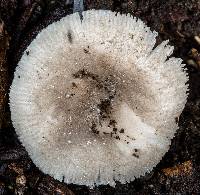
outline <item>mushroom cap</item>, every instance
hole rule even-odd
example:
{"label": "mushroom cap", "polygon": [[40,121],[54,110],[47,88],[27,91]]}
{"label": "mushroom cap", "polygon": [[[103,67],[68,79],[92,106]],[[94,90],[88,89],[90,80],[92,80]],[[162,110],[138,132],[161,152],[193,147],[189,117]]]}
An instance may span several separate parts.
{"label": "mushroom cap", "polygon": [[10,106],[13,125],[23,145],[36,165],[44,172],[61,181],[90,186],[104,184],[115,185],[115,181],[128,182],[152,170],[168,150],[172,139],[178,127],[176,120],[180,115],[186,103],[188,86],[187,85],[188,77],[183,67],[182,60],[178,58],[169,57],[173,51],[173,47],[169,46],[166,40],[155,48],[157,32],[151,30],[139,19],[134,18],[130,15],[122,15],[114,12],[102,10],[90,10],[82,13],[83,17],[82,21],[77,13],[67,16],[43,29],[27,48],[17,66],[10,92]]}

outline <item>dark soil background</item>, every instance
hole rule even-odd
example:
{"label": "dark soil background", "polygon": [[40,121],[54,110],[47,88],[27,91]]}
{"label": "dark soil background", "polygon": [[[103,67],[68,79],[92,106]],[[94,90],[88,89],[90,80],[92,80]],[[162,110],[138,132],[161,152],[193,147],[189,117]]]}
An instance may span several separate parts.
{"label": "dark soil background", "polygon": [[101,186],[94,189],[90,189],[85,186],[69,185],[59,182],[39,171],[32,162],[27,153],[18,140],[11,123],[8,102],[8,97],[9,87],[12,81],[15,68],[17,63],[21,56],[23,51],[42,28],[68,14],[72,13],[73,9],[73,4],[71,0],[0,0],[0,195],[7,194],[58,194],[90,194],[94,195],[109,194],[200,194],[200,0],[124,0],[120,1],[116,0],[85,0],[85,10],[90,9],[108,9],[124,13],[130,13],[135,16],[141,18],[151,29],[159,32],[158,43],[166,39],[170,39],[170,44],[175,46],[174,56],[181,57],[186,64],[190,78],[190,93],[187,104],[180,118],[179,123],[180,128],[172,142],[169,152],[163,158],[163,159],[151,173],[128,184],[123,185],[118,182],[115,188],[108,186]]}

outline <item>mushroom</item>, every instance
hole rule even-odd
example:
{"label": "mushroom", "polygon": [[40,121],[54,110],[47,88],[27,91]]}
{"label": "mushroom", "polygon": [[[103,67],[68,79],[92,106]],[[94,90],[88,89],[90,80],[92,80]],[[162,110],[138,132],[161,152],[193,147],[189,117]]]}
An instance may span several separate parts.
{"label": "mushroom", "polygon": [[187,83],[188,77],[181,59],[169,56],[173,53],[173,47],[168,45],[168,40],[155,47],[157,33],[151,30],[139,19],[134,18],[130,15],[123,15],[114,12],[102,10],[90,10],[82,13],[83,18],[80,19],[78,12],[65,17],[42,30],[27,48],[17,66],[10,92],[10,106],[13,125],[23,145],[36,165],[41,170],[59,180],[65,182],[91,186],[105,184],[115,185],[115,181],[126,183],[150,171],[157,165],[169,148],[171,141],[178,127],[177,121],[186,103],[188,87]]}

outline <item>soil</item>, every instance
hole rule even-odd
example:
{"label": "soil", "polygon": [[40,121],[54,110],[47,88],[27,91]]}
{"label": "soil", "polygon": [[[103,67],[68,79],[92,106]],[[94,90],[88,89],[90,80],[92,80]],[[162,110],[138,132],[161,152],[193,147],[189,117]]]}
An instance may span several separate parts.
{"label": "soil", "polygon": [[87,186],[69,185],[57,181],[38,170],[29,157],[25,149],[18,140],[11,123],[8,102],[8,97],[9,87],[11,83],[16,65],[24,50],[42,28],[68,14],[72,13],[73,9],[72,1],[68,0],[0,0],[0,86],[0,188],[0,194],[86,194],[91,194],[95,195],[106,194],[110,195],[115,194],[200,194],[200,88],[200,0],[120,0],[98,0],[94,1],[90,0],[85,0],[85,10],[90,9],[108,9],[124,13],[129,13],[142,19],[153,30],[159,32],[157,43],[167,39],[170,39],[170,44],[175,46],[174,56],[181,57],[184,61],[188,70],[190,90],[188,101],[184,110],[179,119],[179,128],[172,142],[170,149],[152,172],[130,183],[122,185],[118,182],[115,188],[108,186],[100,186],[90,190]]}

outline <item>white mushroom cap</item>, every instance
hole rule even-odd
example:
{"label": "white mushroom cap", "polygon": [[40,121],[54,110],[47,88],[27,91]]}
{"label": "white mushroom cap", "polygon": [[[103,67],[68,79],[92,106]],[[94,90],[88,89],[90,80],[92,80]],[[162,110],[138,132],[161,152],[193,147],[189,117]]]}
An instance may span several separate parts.
{"label": "white mushroom cap", "polygon": [[169,58],[173,51],[173,47],[167,45],[168,41],[165,41],[154,49],[157,33],[152,31],[140,20],[128,15],[121,15],[110,11],[98,10],[83,11],[83,20],[81,21],[78,13],[69,15],[50,25],[39,33],[26,50],[17,67],[10,92],[10,105],[13,124],[19,137],[35,164],[44,172],[61,181],[91,186],[103,184],[115,185],[116,180],[122,183],[128,182],[152,170],[168,150],[172,139],[177,129],[176,119],[181,113],[185,105],[187,97],[187,75],[183,68],[182,60],[174,57]]}

